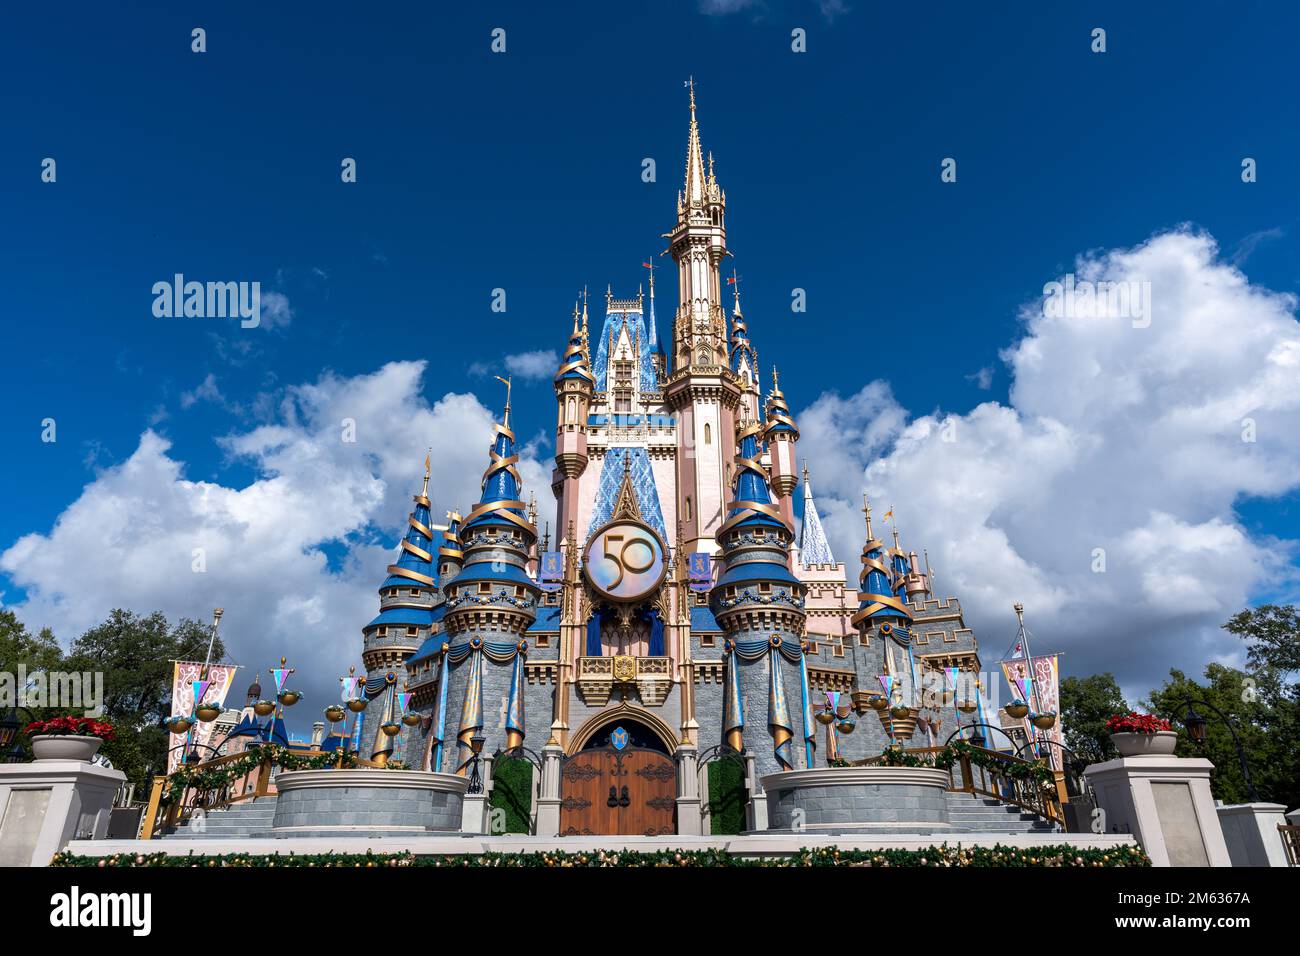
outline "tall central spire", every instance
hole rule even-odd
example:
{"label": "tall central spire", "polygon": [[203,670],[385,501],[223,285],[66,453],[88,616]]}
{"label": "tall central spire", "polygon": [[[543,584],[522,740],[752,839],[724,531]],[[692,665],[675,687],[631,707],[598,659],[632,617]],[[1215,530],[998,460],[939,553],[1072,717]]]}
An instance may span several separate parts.
{"label": "tall central spire", "polygon": [[672,231],[664,235],[670,242],[669,251],[679,269],[679,308],[674,324],[674,344],[673,367],[680,369],[691,367],[719,367],[727,364],[726,322],[721,302],[719,266],[726,254],[725,217],[726,198],[713,173],[711,161],[706,170],[697,117],[693,78],[685,83],[689,91],[690,118],[684,188],[678,195],[677,221]]}
{"label": "tall central spire", "polygon": [[693,81],[693,77],[688,80],[690,111],[690,125],[687,154],[684,192],[687,206],[702,206],[705,199],[705,183],[702,150],[698,126]]}

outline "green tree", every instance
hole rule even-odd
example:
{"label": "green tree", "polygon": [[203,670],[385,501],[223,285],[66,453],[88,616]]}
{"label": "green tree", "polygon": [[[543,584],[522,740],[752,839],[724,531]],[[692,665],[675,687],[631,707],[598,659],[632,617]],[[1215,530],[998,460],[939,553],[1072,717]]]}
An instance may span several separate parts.
{"label": "green tree", "polygon": [[1069,676],[1062,681],[1060,687],[1060,704],[1062,728],[1065,744],[1080,755],[1091,754],[1103,760],[1118,756],[1106,727],[1107,718],[1115,714],[1129,712],[1129,707],[1113,675],[1108,672],[1081,678]]}
{"label": "green tree", "polygon": [[12,609],[0,610],[0,671],[16,675],[21,664],[28,674],[38,670],[59,670],[63,659],[62,651],[51,630],[45,627],[37,635],[31,635]]}
{"label": "green tree", "polygon": [[[159,611],[144,617],[122,609],[114,609],[105,622],[85,632],[74,643],[64,665],[69,670],[104,673],[105,716],[114,726],[119,739],[101,749],[142,791],[147,785],[149,777],[165,768],[168,737],[161,723],[170,712],[173,665],[174,660],[204,660],[210,633],[207,625],[186,617],[172,627]],[[212,661],[221,661],[226,651],[219,637],[213,645]]]}
{"label": "green tree", "polygon": [[1261,692],[1275,701],[1282,697],[1295,694],[1296,686],[1290,682],[1290,677],[1300,669],[1300,613],[1293,605],[1279,606],[1266,604],[1253,609],[1244,610],[1233,616],[1222,628],[1246,641],[1248,659],[1252,673],[1256,677]]}
{"label": "green tree", "polygon": [[[1254,674],[1214,662],[1205,668],[1203,685],[1174,668],[1163,687],[1153,690],[1144,705],[1150,712],[1171,721],[1179,736],[1177,751],[1179,756],[1208,758],[1215,766],[1210,779],[1214,796],[1230,803],[1247,802],[1250,798],[1233,734],[1239,739],[1260,799],[1293,807],[1300,803],[1300,760],[1297,755],[1297,701],[1294,694],[1270,701],[1258,692],[1258,680]],[[1199,748],[1190,740],[1184,723],[1190,701],[1190,707],[1207,720],[1205,743]],[[1233,724],[1231,729],[1210,707],[1219,710]]]}

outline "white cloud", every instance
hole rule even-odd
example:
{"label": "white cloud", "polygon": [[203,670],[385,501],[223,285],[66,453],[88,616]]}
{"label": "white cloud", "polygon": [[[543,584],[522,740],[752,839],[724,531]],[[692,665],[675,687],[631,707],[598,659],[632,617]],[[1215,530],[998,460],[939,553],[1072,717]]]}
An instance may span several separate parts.
{"label": "white cloud", "polygon": [[503,370],[510,374],[512,378],[527,381],[549,380],[553,377],[559,365],[559,356],[555,350],[536,350],[502,356],[500,364],[494,365],[482,362],[471,363],[468,370],[471,375],[477,377],[485,377]]}
{"label": "white cloud", "polygon": [[269,329],[286,327],[291,323],[294,313],[287,296],[279,291],[269,291],[262,293],[260,298],[261,310],[259,327]]}
{"label": "white cloud", "polygon": [[[1128,318],[1046,318],[1038,303],[1024,309],[1025,335],[1002,354],[1013,376],[1009,406],[989,401],[963,414],[937,412],[908,421],[881,382],[873,382],[849,400],[827,393],[797,416],[815,485],[832,543],[855,577],[862,538],[860,492],[870,490],[878,516],[894,505],[905,548],[929,548],[939,593],[958,595],[979,636],[986,665],[1001,655],[1015,630],[1011,602],[1023,600],[1037,649],[1067,651],[1066,672],[1084,674],[1113,669],[1134,696],[1158,684],[1172,665],[1198,673],[1207,660],[1239,657],[1240,644],[1218,626],[1263,589],[1293,585],[1292,543],[1250,537],[1233,510],[1242,496],[1277,496],[1300,486],[1300,333],[1293,298],[1254,286],[1221,258],[1211,237],[1185,229],[1157,236],[1139,246],[1081,258],[1074,269],[1080,280],[1151,281],[1151,327],[1138,329]],[[1253,420],[1258,440],[1242,441],[1245,420]],[[1104,554],[1105,573],[1092,570]]]}
{"label": "white cloud", "polygon": [[[315,701],[336,691],[335,678],[360,657],[360,629],[377,611],[377,591],[420,483],[427,446],[433,447],[430,494],[438,521],[449,507],[466,511],[479,498],[479,478],[488,461],[493,414],[469,394],[447,394],[430,406],[419,393],[423,362],[393,362],[368,375],[346,378],[325,374],[316,382],[289,388],[274,422],[219,439],[225,453],[253,467],[257,479],[240,488],[185,478],[185,464],[171,456],[169,441],[148,429],[130,458],[99,473],[45,534],[27,534],[0,555],[0,569],[28,594],[15,609],[30,628],[50,625],[66,644],[116,607],[206,618],[213,607],[224,606],[223,633],[232,658],[254,672],[286,654]],[[550,478],[539,462],[527,456],[518,464],[527,489],[543,496]],[[206,573],[192,571],[195,548],[203,548]],[[343,441],[346,418],[355,421],[356,443]],[[335,558],[335,571],[329,567],[327,549]]]}
{"label": "white cloud", "polygon": [[228,407],[225,397],[221,392],[216,383],[215,374],[209,373],[201,383],[192,390],[182,393],[179,400],[182,409],[189,409],[202,400],[223,407]]}

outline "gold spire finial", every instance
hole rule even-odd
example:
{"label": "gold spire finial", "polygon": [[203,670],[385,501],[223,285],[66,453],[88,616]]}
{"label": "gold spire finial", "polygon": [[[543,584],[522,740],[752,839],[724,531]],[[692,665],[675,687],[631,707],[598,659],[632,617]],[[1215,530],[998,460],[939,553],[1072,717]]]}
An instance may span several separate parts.
{"label": "gold spire finial", "polygon": [[773,369],[773,394],[777,395],[781,394],[779,382],[779,374],[776,366],[774,364]]}
{"label": "gold spire finial", "polygon": [[511,385],[512,377],[493,376],[499,381],[506,385],[507,392],[504,410],[503,427],[509,428],[509,416],[511,408]]}
{"label": "gold spire finial", "polygon": [[649,290],[650,298],[654,299],[654,273],[653,256],[646,264],[646,266],[649,270]]}
{"label": "gold spire finial", "polygon": [[863,492],[863,511],[865,518],[867,541],[873,540],[873,534],[871,520],[871,510],[867,493]]}
{"label": "gold spire finial", "polygon": [[696,107],[695,101],[693,81],[693,75],[688,78],[685,84],[689,90],[689,102],[693,119]]}
{"label": "gold spire finial", "polygon": [[733,274],[731,282],[733,286],[734,304],[734,311],[738,316],[741,312],[739,296],[739,281],[737,271],[733,265]]}
{"label": "gold spire finial", "polygon": [[425,468],[423,479],[423,484],[421,496],[427,499],[428,485],[431,474],[431,447],[429,447],[424,464]]}

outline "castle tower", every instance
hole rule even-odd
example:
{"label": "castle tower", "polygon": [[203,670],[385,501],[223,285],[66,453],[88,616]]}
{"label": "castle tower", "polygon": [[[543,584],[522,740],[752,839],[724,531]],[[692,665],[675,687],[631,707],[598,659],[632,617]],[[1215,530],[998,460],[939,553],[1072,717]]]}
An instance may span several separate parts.
{"label": "castle tower", "polygon": [[724,365],[726,356],[725,323],[721,302],[719,266],[727,252],[725,234],[725,194],[719,187],[713,172],[711,154],[707,175],[704,167],[692,80],[690,86],[690,121],[684,189],[678,196],[676,226],[664,236],[670,241],[669,251],[678,267],[679,283],[679,304],[675,320],[674,364],[678,368]]}
{"label": "castle tower", "polygon": [[[513,432],[509,426],[509,390],[502,423],[494,426],[495,437],[489,452],[490,462],[483,475],[481,499],[466,517],[459,534],[463,540],[463,567],[453,580],[446,582],[444,671],[446,684],[439,692],[440,710],[433,722],[443,729],[442,739],[434,739],[430,769],[468,774],[473,755],[471,740],[481,733],[486,739],[484,753],[516,746],[524,740],[523,663],[528,648],[523,634],[535,619],[540,590],[527,572],[528,559],[537,539],[536,527],[526,519]],[[494,718],[500,710],[505,720]]]}
{"label": "castle tower", "polygon": [[439,543],[435,538],[437,527],[431,522],[428,496],[429,462],[427,458],[422,491],[413,497],[415,507],[408,517],[407,533],[400,542],[397,560],[387,568],[388,575],[379,587],[380,613],[364,627],[363,663],[369,676],[392,670],[398,670],[430,634],[433,623],[433,608],[439,597],[433,553]]}
{"label": "castle tower", "polygon": [[811,765],[814,727],[809,716],[807,675],[803,660],[804,586],[789,570],[789,550],[794,538],[793,529],[772,502],[766,473],[759,459],[762,426],[756,421],[739,425],[735,498],[727,504],[728,516],[717,532],[725,567],[710,595],[710,607],[726,638],[726,683],[724,703],[724,741],[734,748],[744,747],[755,755],[760,774]]}
{"label": "castle tower", "polygon": [[555,470],[552,480],[552,489],[562,509],[557,516],[557,528],[566,527],[568,522],[577,520],[579,503],[578,480],[588,466],[588,424],[595,379],[590,368],[578,307],[575,303],[573,315],[573,328],[563,359],[554,379],[557,408]]}
{"label": "castle tower", "polygon": [[464,560],[459,534],[460,525],[463,519],[459,512],[452,510],[445,513],[449,523],[443,534],[443,541],[438,550],[439,574],[442,581],[449,581],[459,574]]}
{"label": "castle tower", "polygon": [[728,468],[735,455],[735,430],[744,388],[729,363],[725,312],[721,304],[719,264],[727,253],[725,237],[725,196],[714,175],[711,155],[706,173],[701,146],[692,81],[690,85],[690,122],[684,190],[678,196],[677,223],[667,237],[670,253],[678,267],[679,303],[673,326],[672,372],[663,394],[666,406],[677,415],[677,490],[676,513],[682,523],[685,545],[690,551],[713,552],[731,484]]}
{"label": "castle tower", "polygon": [[[864,496],[864,512],[866,523],[866,539],[863,547],[859,589],[859,608],[851,620],[859,632],[861,644],[868,644],[873,636],[879,638],[875,659],[880,667],[879,674],[892,681],[891,698],[894,705],[904,705],[915,711],[919,703],[920,677],[912,651],[912,614],[906,603],[906,578],[907,564],[898,547],[887,550],[882,541],[874,536],[871,521],[871,510]],[[916,717],[898,713],[891,722],[886,715],[890,712],[882,711],[882,723],[898,743],[905,743],[911,736],[916,723]],[[893,517],[892,510],[885,517]]]}
{"label": "castle tower", "polygon": [[793,503],[792,494],[798,484],[798,475],[796,469],[796,450],[800,434],[779,385],[779,376],[774,366],[772,390],[768,397],[765,411],[766,423],[764,437],[767,443],[771,465],[771,486],[778,496],[778,502],[783,519],[793,526]]}
{"label": "castle tower", "polygon": [[366,671],[367,696],[375,697],[368,711],[373,718],[364,722],[362,753],[369,758],[385,763],[396,748],[394,738],[381,732],[381,724],[394,722],[401,715],[394,712],[394,695],[404,681],[406,663],[438,629],[439,599],[434,553],[440,543],[434,536],[441,528],[431,522],[428,492],[430,460],[427,456],[422,491],[413,498],[415,507],[409,516],[407,533],[400,543],[397,561],[388,567],[388,576],[379,587],[380,613],[363,628],[364,639],[362,660]]}
{"label": "castle tower", "polygon": [[812,494],[808,470],[805,463],[803,471],[804,497],[803,519],[800,529],[798,553],[801,564],[805,567],[817,565],[832,565],[836,563],[818,513]]}

